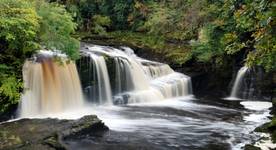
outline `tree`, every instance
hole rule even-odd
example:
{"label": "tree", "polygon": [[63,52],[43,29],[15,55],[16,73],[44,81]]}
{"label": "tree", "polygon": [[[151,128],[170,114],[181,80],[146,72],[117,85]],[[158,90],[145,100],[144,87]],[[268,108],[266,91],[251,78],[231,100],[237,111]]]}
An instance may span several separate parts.
{"label": "tree", "polygon": [[[209,9],[210,11],[208,13],[215,17],[203,29],[203,31],[206,27],[211,25],[215,27],[215,29],[211,30],[209,35],[213,35],[207,37],[207,41],[212,41],[214,37],[217,44],[207,46],[202,52],[206,54],[211,54],[209,58],[206,59],[206,61],[210,60],[214,58],[212,54],[219,48],[225,52],[217,54],[220,56],[226,55],[224,54],[233,55],[239,52],[243,52],[247,54],[247,56],[245,60],[247,65],[251,67],[257,65],[262,66],[268,71],[272,71],[276,69],[276,62],[275,35],[275,30],[272,29],[275,25],[275,13],[273,13],[273,8],[274,6],[272,1],[261,0],[253,1],[255,0],[240,1],[228,0],[223,3],[219,1],[215,2],[211,2],[209,7],[213,7],[217,9]],[[196,53],[206,42],[199,40],[194,48]],[[196,54],[196,56],[201,56]]]}
{"label": "tree", "polygon": [[9,108],[10,105],[18,103],[22,89],[22,66],[24,63],[25,59],[31,57],[38,49],[43,48],[50,49],[48,50],[58,49],[67,54],[72,59],[76,59],[78,56],[79,42],[75,39],[71,37],[71,33],[73,33],[76,27],[76,23],[73,23],[72,18],[69,13],[67,13],[64,7],[60,5],[39,0],[0,0],[0,73],[0,112],[4,111]]}
{"label": "tree", "polygon": [[64,6],[54,3],[49,3],[42,1],[35,1],[35,6],[37,13],[41,18],[40,23],[40,28],[38,36],[39,36],[39,44],[44,47],[51,50],[52,49],[57,49],[62,51],[66,54],[72,59],[77,59],[79,56],[78,52],[79,48],[79,41],[71,37],[71,35],[75,30],[77,26],[73,21],[73,19],[71,15],[67,12]]}
{"label": "tree", "polygon": [[94,15],[92,19],[93,19],[93,32],[100,35],[104,35],[108,34],[106,32],[106,27],[110,27],[111,25],[111,19],[109,17],[105,16],[98,15]]}
{"label": "tree", "polygon": [[0,40],[2,44],[6,46],[7,47],[3,47],[3,48],[11,50],[17,50],[17,53],[22,54],[23,54],[29,51],[33,51],[36,48],[38,48],[38,44],[35,40],[37,34],[39,30],[40,25],[39,20],[40,22],[40,18],[38,15],[36,11],[33,7],[29,7],[30,3],[26,1],[22,0],[1,0],[0,3]]}

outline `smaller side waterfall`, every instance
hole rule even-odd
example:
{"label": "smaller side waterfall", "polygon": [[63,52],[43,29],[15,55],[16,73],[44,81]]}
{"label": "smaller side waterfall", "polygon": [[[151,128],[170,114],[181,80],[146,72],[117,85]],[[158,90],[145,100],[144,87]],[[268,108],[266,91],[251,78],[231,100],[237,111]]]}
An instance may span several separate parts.
{"label": "smaller side waterfall", "polygon": [[64,57],[60,55],[58,56],[50,52],[40,51],[40,53],[35,56],[33,60],[27,60],[24,65],[23,68],[24,88],[24,92],[21,98],[21,102],[19,110],[20,117],[32,117],[38,115],[57,113],[65,111],[65,110],[82,106],[83,102],[82,92],[79,78],[77,70],[75,64],[72,62],[68,62],[65,57],[60,60],[53,60],[57,57]]}
{"label": "smaller side waterfall", "polygon": [[240,70],[238,71],[232,86],[231,95],[225,99],[232,100],[271,100],[271,96],[273,92],[273,84],[271,80],[272,74],[267,74],[269,75],[264,76],[264,69],[260,67],[256,67],[249,68],[245,66],[245,67],[240,68]]}
{"label": "smaller side waterfall", "polygon": [[249,68],[245,66],[243,67],[239,70],[235,79],[234,84],[232,88],[230,97],[227,99],[239,99],[239,91],[243,89],[241,89],[242,87],[242,83],[245,75],[248,69]]}

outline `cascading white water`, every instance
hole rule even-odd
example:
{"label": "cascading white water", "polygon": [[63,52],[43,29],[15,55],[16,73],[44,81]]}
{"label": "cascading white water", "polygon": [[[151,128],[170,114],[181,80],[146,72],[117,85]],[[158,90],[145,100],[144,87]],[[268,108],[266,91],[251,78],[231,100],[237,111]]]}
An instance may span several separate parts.
{"label": "cascading white water", "polygon": [[[58,53],[46,51],[40,51],[32,61],[28,60],[25,63],[23,69],[24,87],[24,91],[19,109],[20,117],[32,117],[37,115],[41,115],[62,112],[68,109],[74,108],[81,107],[83,103],[83,100],[80,82],[75,64],[66,60],[65,55]],[[57,56],[62,60],[53,60]]]}
{"label": "cascading white water", "polygon": [[248,69],[249,68],[245,66],[241,68],[239,69],[241,70],[239,70],[235,79],[234,84],[232,88],[230,97],[228,99],[234,98],[232,99],[237,99],[239,98],[238,93],[241,89],[241,87],[244,75],[245,75]]}
{"label": "cascading white water", "polygon": [[[114,99],[114,103],[127,103],[144,102],[153,101],[182,96],[186,96],[192,94],[192,90],[191,81],[190,77],[180,73],[175,72],[166,64],[156,62],[143,59],[136,56],[133,51],[129,48],[123,47],[122,50],[109,47],[92,45],[81,50],[83,56],[90,56],[92,61],[96,61],[95,56],[102,57],[106,58],[106,63],[102,63],[102,65],[98,65],[98,67],[103,69],[94,70],[94,74],[98,70],[106,71],[106,75],[102,77],[104,81],[110,80],[112,92],[103,92],[103,94],[107,94],[112,93]],[[94,65],[97,65],[95,62]]]}
{"label": "cascading white water", "polygon": [[152,79],[153,79],[163,76],[170,74],[174,72],[169,66],[170,65],[164,64],[160,64],[158,65],[153,64],[149,65],[144,65],[143,68],[146,74]]}
{"label": "cascading white water", "polygon": [[110,87],[109,78],[107,70],[106,63],[103,56],[98,56],[91,53],[90,55],[92,59],[93,61],[94,59],[95,68],[96,68],[95,72],[97,76],[98,81],[97,86],[99,90],[99,99],[100,103],[106,103],[111,104],[112,102],[111,88]]}

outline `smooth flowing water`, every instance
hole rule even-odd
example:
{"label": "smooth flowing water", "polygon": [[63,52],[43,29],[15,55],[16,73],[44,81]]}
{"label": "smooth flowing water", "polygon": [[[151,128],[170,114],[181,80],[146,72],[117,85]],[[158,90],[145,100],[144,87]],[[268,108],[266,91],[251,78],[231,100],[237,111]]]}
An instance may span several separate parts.
{"label": "smooth flowing water", "polygon": [[[96,114],[111,130],[103,135],[96,134],[88,136],[77,135],[63,141],[71,149],[166,149],[205,149],[209,150],[234,149],[241,149],[245,144],[250,143],[262,136],[252,131],[258,126],[268,121],[270,102],[230,101],[217,98],[211,99],[196,99],[192,94],[192,87],[190,77],[172,70],[167,64],[146,60],[136,56],[130,48],[124,47],[119,49],[103,46],[90,45],[81,49],[82,58],[77,62],[77,66],[86,101],[83,100],[78,76],[74,63],[61,63],[64,65],[58,65],[53,59],[53,54],[48,52],[42,52],[42,57],[38,57],[31,61],[27,61],[23,71],[24,75],[25,91],[22,97],[21,112],[21,117],[37,118],[38,117],[55,117],[63,119],[76,119],[86,115]],[[234,86],[235,90],[239,90],[239,82],[246,70],[246,68],[239,72]],[[60,53],[58,57],[65,58]]]}
{"label": "smooth flowing water", "polygon": [[226,98],[229,99],[241,99],[239,95],[240,90],[242,90],[242,86],[243,80],[245,75],[248,70],[248,67],[245,66],[241,68],[240,69],[237,74],[232,88],[230,97]]}
{"label": "smooth flowing water", "polygon": [[139,103],[122,106],[88,106],[82,109],[63,113],[55,116],[59,118],[72,119],[76,119],[83,115],[96,114],[111,130],[104,135],[86,136],[80,136],[66,140],[65,143],[72,149],[79,149],[88,150],[92,148],[103,149],[174,149],[195,150],[199,149],[210,150],[240,150],[246,144],[248,144],[260,138],[260,134],[253,132],[254,129],[268,120],[269,112],[268,108],[271,107],[271,103],[267,102],[245,101],[240,104],[240,102],[232,103],[219,99],[215,100],[200,100],[189,97],[178,97],[180,98],[170,99],[148,103]]}
{"label": "smooth flowing water", "polygon": [[81,49],[82,58],[78,63],[80,75],[83,85],[82,83],[88,101],[103,103],[102,96],[109,102],[111,97],[113,97],[113,104],[124,104],[145,102],[158,101],[173,97],[186,96],[192,94],[191,78],[181,73],[174,72],[168,65],[143,59],[136,56],[130,48],[124,47],[120,49],[104,46],[91,45]]}
{"label": "smooth flowing water", "polygon": [[[63,112],[67,109],[75,109],[81,107],[83,104],[83,99],[81,87],[79,78],[77,70],[75,64],[72,62],[66,62],[65,56],[59,53],[55,52],[44,51],[40,51],[32,60],[27,60],[24,65],[23,69],[24,87],[24,91],[19,109],[19,113],[20,117],[32,117],[37,115],[46,114],[58,113]],[[54,56],[58,56],[61,60],[54,60]]]}

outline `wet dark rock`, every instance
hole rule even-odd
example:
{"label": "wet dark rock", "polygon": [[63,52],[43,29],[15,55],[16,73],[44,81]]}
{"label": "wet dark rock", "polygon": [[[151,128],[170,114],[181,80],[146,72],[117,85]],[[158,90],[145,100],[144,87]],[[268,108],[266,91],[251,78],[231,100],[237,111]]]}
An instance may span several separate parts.
{"label": "wet dark rock", "polygon": [[270,114],[275,115],[276,115],[276,99],[275,97],[272,101],[272,105]]}
{"label": "wet dark rock", "polygon": [[111,130],[109,130],[109,131],[102,134],[84,135],[82,135],[72,136],[65,139],[65,142],[69,149],[75,150],[76,149],[87,150],[91,150],[92,147],[93,149],[94,150],[124,150],[164,150],[168,148],[160,148],[160,146],[154,144],[149,142],[140,135],[137,135],[130,132],[131,133],[125,132],[119,132]]}
{"label": "wet dark rock", "polygon": [[65,150],[66,148],[62,142],[61,143],[60,136],[57,134],[56,134],[52,136],[45,139],[44,139],[43,143],[44,145],[48,145],[48,146],[58,150]]}
{"label": "wet dark rock", "polygon": [[246,144],[248,145],[245,145],[244,150],[261,150],[261,148],[255,146],[250,144]]}
{"label": "wet dark rock", "polygon": [[9,122],[4,123],[0,124],[0,149],[26,149],[30,150],[34,149],[34,150],[38,149],[42,150],[47,149],[56,149],[60,150],[67,149],[67,146],[63,143],[63,139],[67,137],[72,136],[79,134],[94,134],[97,130],[97,133],[102,132],[102,133],[108,130],[108,129],[101,120],[98,119],[97,116],[92,115],[88,116],[85,116],[80,119],[76,120],[67,120],[49,119],[51,118],[45,119],[22,119],[17,121]]}
{"label": "wet dark rock", "polygon": [[128,94],[122,94],[118,96],[115,96],[114,98],[114,102],[113,100],[114,105],[123,105],[128,104],[128,101],[130,97]]}
{"label": "wet dark rock", "polygon": [[2,113],[0,113],[0,122],[6,121],[11,119],[14,118],[15,118],[17,110],[18,105],[16,104],[12,105],[11,105],[8,110]]}
{"label": "wet dark rock", "polygon": [[272,121],[269,122],[264,124],[261,126],[257,127],[254,131],[256,132],[260,132],[269,133],[271,135],[273,143],[276,143],[276,121],[274,117],[272,120]]}

